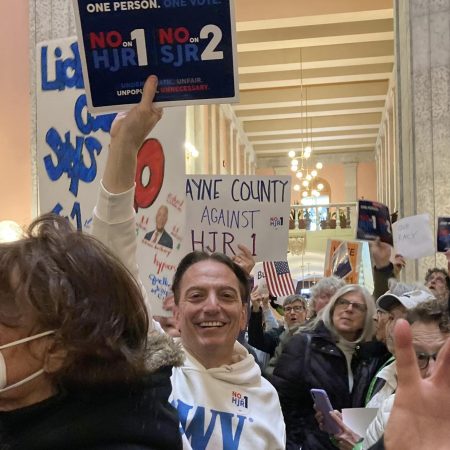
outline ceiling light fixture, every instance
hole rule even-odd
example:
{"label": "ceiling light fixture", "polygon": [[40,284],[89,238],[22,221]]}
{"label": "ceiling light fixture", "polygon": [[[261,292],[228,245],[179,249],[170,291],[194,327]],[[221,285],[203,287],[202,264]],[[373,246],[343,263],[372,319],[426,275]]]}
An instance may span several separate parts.
{"label": "ceiling light fixture", "polygon": [[[291,158],[291,171],[294,172],[297,179],[302,180],[302,197],[320,196],[320,192],[323,188],[323,183],[321,189],[315,179],[318,175],[318,170],[323,169],[323,163],[317,162],[314,169],[310,171],[308,165],[308,161],[313,152],[313,135],[312,117],[308,117],[308,95],[307,88],[304,88],[303,83],[302,50],[300,48],[300,120],[301,138],[300,143],[301,147],[298,152],[291,150],[288,153],[289,158]],[[292,187],[296,191],[300,191],[300,185],[296,184]]]}

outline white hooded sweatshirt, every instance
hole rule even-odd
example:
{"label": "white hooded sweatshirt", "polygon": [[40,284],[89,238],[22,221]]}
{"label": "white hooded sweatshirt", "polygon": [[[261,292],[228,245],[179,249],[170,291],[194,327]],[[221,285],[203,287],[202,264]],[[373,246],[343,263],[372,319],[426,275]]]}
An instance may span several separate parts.
{"label": "white hooded sweatshirt", "polygon": [[[261,372],[252,355],[237,341],[234,347],[233,364],[207,369],[185,350],[186,359],[182,367],[173,367],[172,378],[172,393],[169,399],[178,411],[184,449],[189,450],[284,450],[286,438],[284,421],[277,393],[274,387],[261,376]],[[151,311],[145,290],[140,282],[138,267],[136,263],[136,240],[135,215],[133,207],[134,189],[120,194],[110,194],[101,185],[98,201],[94,211],[93,224],[93,234],[112,250],[126,266],[140,284],[151,316]],[[153,327],[160,329],[159,324],[153,321]]]}
{"label": "white hooded sweatshirt", "polygon": [[197,360],[185,350],[186,358],[184,366],[173,369],[171,402],[177,408],[183,435],[183,448],[187,449],[222,450],[248,450],[252,449],[285,450],[285,426],[277,394],[274,388],[266,379],[262,378],[260,370],[254,359],[242,345],[236,342],[234,347],[233,364],[207,369]]}

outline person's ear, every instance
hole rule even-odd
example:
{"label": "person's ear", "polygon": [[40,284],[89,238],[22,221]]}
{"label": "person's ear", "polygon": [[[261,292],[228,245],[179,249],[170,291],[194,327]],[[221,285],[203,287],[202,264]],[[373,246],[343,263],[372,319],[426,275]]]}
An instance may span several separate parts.
{"label": "person's ear", "polygon": [[43,368],[46,373],[53,373],[57,372],[62,368],[67,357],[67,350],[59,344],[52,342],[47,349],[46,356],[45,354],[44,364]]}
{"label": "person's ear", "polygon": [[242,302],[242,307],[240,321],[240,330],[242,331],[246,329],[247,323],[247,305],[243,303]]}
{"label": "person's ear", "polygon": [[179,305],[178,305],[175,303],[172,308],[173,318],[174,316],[176,328],[181,332],[181,315]]}

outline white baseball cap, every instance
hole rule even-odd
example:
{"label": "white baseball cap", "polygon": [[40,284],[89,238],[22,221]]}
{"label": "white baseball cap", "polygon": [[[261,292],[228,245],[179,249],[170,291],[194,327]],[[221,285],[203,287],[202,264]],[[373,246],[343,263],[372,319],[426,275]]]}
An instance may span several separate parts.
{"label": "white baseball cap", "polygon": [[413,291],[407,292],[399,296],[392,294],[388,292],[384,294],[378,298],[376,303],[378,307],[384,310],[388,311],[394,307],[395,305],[399,303],[409,310],[414,308],[420,304],[432,300],[436,300],[435,296],[429,292],[422,290],[418,289]]}

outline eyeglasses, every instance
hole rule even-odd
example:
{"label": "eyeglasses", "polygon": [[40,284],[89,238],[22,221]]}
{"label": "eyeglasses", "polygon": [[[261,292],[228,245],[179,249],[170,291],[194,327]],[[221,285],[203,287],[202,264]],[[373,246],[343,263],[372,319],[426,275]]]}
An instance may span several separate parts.
{"label": "eyeglasses", "polygon": [[435,362],[437,357],[438,353],[429,354],[422,352],[416,352],[416,355],[418,363],[419,368],[423,370],[427,368],[429,364],[429,362],[431,358],[432,358]]}
{"label": "eyeglasses", "polygon": [[296,312],[301,312],[305,311],[305,308],[302,306],[294,306],[292,307],[288,306],[284,308],[284,312],[287,313]]}
{"label": "eyeglasses", "polygon": [[362,313],[366,312],[367,308],[365,304],[356,302],[352,302],[344,298],[339,298],[338,300],[337,298],[335,305],[336,307],[340,307],[342,309],[347,309],[351,305],[353,309],[357,311]]}

